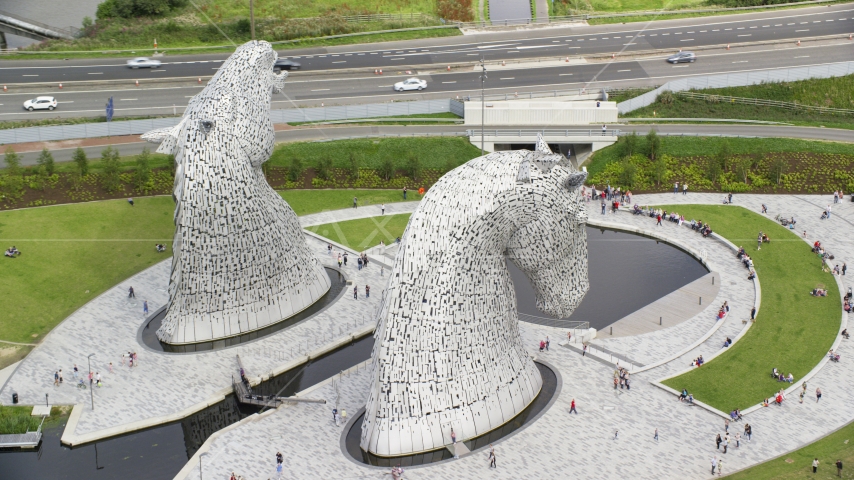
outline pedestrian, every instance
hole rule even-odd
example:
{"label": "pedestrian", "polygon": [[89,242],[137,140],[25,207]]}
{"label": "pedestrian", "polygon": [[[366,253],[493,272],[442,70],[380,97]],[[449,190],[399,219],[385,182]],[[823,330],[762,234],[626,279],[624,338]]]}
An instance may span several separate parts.
{"label": "pedestrian", "polygon": [[128,292],[128,298],[135,298],[135,294],[134,290],[132,286],[130,286]]}
{"label": "pedestrian", "polygon": [[385,203],[381,204],[381,210],[383,216],[385,212],[385,208],[384,204]]}
{"label": "pedestrian", "polygon": [[740,448],[740,443],[741,437],[740,433],[736,432],[735,436],[736,446],[738,448]]}
{"label": "pedestrian", "polygon": [[353,201],[353,208],[357,208],[357,197],[354,196]]}
{"label": "pedestrian", "polygon": [[830,219],[831,217],[831,206],[828,204],[826,209],[827,219]]}
{"label": "pedestrian", "polygon": [[847,268],[847,267],[846,263],[843,263],[841,271],[842,271],[842,275],[844,276],[846,272]]}
{"label": "pedestrian", "polygon": [[347,414],[345,409],[341,409],[341,410],[339,413],[339,415],[342,421],[342,423],[346,423],[346,418]]}
{"label": "pedestrian", "polygon": [[112,362],[109,362],[108,368],[110,373],[113,373],[113,366]]}
{"label": "pedestrian", "polygon": [[766,214],[767,212],[767,207],[764,203],[762,204],[761,205],[761,212],[762,214]]}
{"label": "pedestrian", "polygon": [[149,312],[147,300],[144,300],[143,309],[144,315],[146,315],[147,316]]}
{"label": "pedestrian", "polygon": [[542,339],[539,343],[539,351],[542,352],[544,351],[545,347],[545,343]]}
{"label": "pedestrian", "polygon": [[281,463],[277,463],[276,470],[277,474],[277,478],[281,478],[282,476],[283,470],[283,466]]}
{"label": "pedestrian", "polygon": [[571,402],[571,407],[569,412],[570,414],[575,413],[577,416],[576,403],[574,397]]}
{"label": "pedestrian", "polygon": [[547,335],[545,342],[545,350],[548,351],[549,351],[550,341],[549,337]]}
{"label": "pedestrian", "polygon": [[331,256],[333,254],[332,251],[332,246],[330,242],[327,247],[328,254]]}
{"label": "pedestrian", "polygon": [[407,194],[408,188],[405,186],[403,189],[403,199],[406,200],[407,198]]}
{"label": "pedestrian", "polygon": [[582,356],[585,356],[588,349],[588,347],[585,343],[583,346],[582,352]]}
{"label": "pedestrian", "polygon": [[751,308],[751,320],[755,320],[755,318],[757,310],[755,306]]}
{"label": "pedestrian", "polygon": [[73,369],[73,375],[75,379],[77,379],[79,373],[78,368],[76,364],[74,364]]}
{"label": "pedestrian", "polygon": [[662,221],[662,217],[661,214],[657,214],[657,222],[656,226],[662,226],[661,219]]}
{"label": "pedestrian", "polygon": [[614,438],[614,440],[617,440],[618,438],[618,430],[615,429]]}
{"label": "pedestrian", "polygon": [[134,361],[134,365],[138,367],[138,354],[135,352],[133,352],[132,355]]}
{"label": "pedestrian", "polygon": [[98,372],[96,372],[96,384],[99,388],[102,386],[101,377],[100,373]]}
{"label": "pedestrian", "polygon": [[720,446],[723,440],[722,439],[721,435],[719,434],[720,433],[716,434],[715,443],[716,441],[716,449],[720,450]]}
{"label": "pedestrian", "polygon": [[357,286],[354,285],[354,288],[353,293],[354,297],[352,298],[357,299],[358,297],[358,291]]}
{"label": "pedestrian", "polygon": [[654,439],[657,443],[659,439],[659,433],[657,428],[655,428],[654,433]]}
{"label": "pedestrian", "polygon": [[359,270],[361,270],[363,265],[363,262],[361,257],[360,256],[357,260],[358,271]]}
{"label": "pedestrian", "polygon": [[603,215],[606,214],[606,204],[604,200],[603,200],[601,204],[601,212]]}
{"label": "pedestrian", "polygon": [[718,460],[716,456],[714,456],[711,461],[711,474],[714,475],[717,468],[718,462]]}
{"label": "pedestrian", "polygon": [[602,127],[602,136],[605,136],[606,134],[606,125],[603,124]]}
{"label": "pedestrian", "polygon": [[674,183],[674,188],[673,192],[674,194],[678,193],[679,187],[679,183],[678,181]]}
{"label": "pedestrian", "polygon": [[283,462],[283,455],[281,452],[277,452],[276,457],[277,464],[282,464]]}
{"label": "pedestrian", "polygon": [[381,277],[385,276],[384,275],[384,266],[381,266]]}
{"label": "pedestrian", "polygon": [[333,421],[336,421],[338,413],[338,411],[336,407],[333,407],[332,412]]}
{"label": "pedestrian", "polygon": [[343,257],[343,264],[346,268],[347,265],[348,259],[348,253],[346,252],[344,252]]}
{"label": "pedestrian", "polygon": [[341,254],[339,253],[337,258],[339,267],[340,269],[342,266],[342,262],[343,262]]}
{"label": "pedestrian", "polygon": [[614,389],[616,392],[619,383],[620,383],[618,378],[616,375],[613,380],[614,385]]}
{"label": "pedestrian", "polygon": [[838,203],[839,199],[839,195],[838,191],[834,191],[833,198],[833,204]]}
{"label": "pedestrian", "polygon": [[490,468],[497,468],[496,459],[494,449],[491,449],[489,456],[490,458]]}
{"label": "pedestrian", "polygon": [[368,298],[370,297],[370,286],[368,285],[366,285],[365,290],[365,297]]}
{"label": "pedestrian", "polygon": [[571,342],[572,335],[570,330],[569,332],[568,330],[567,335],[567,341],[568,343]]}
{"label": "pedestrian", "polygon": [[727,435],[726,434],[723,438],[722,444],[723,448],[723,453],[726,454],[727,452],[729,440],[729,436]]}
{"label": "pedestrian", "polygon": [[837,475],[839,477],[841,477],[841,472],[843,468],[843,464],[840,458],[836,461]]}
{"label": "pedestrian", "polygon": [[722,462],[723,464],[722,458],[718,460],[717,470],[718,476],[720,476],[722,472]]}
{"label": "pedestrian", "polygon": [[799,403],[803,404],[804,399],[805,395],[805,391],[801,391],[799,395]]}
{"label": "pedestrian", "polygon": [[128,198],[127,200],[131,207],[135,206],[134,205],[134,201],[133,198]]}
{"label": "pedestrian", "polygon": [[816,388],[816,393],[815,391],[816,399],[816,403],[818,403],[821,398],[822,394],[820,388]]}
{"label": "pedestrian", "polygon": [[456,444],[456,434],[453,428],[451,428],[451,435],[452,443],[455,444]]}
{"label": "pedestrian", "polygon": [[683,183],[683,195],[687,195],[688,188],[688,184],[687,183]]}
{"label": "pedestrian", "polygon": [[732,197],[733,197],[732,193],[729,193],[728,196],[728,203],[731,204],[732,204]]}
{"label": "pedestrian", "polygon": [[745,436],[747,437],[747,441],[750,442],[752,433],[752,426],[749,424],[745,424],[744,429]]}
{"label": "pedestrian", "polygon": [[725,419],[725,423],[724,428],[725,426],[725,432],[729,433],[728,432],[729,424],[730,423],[728,419]]}
{"label": "pedestrian", "polygon": [[812,463],[812,470],[814,474],[817,473],[817,469],[820,463],[817,458],[814,458],[813,462]]}
{"label": "pedestrian", "polygon": [[59,375],[58,371],[55,371],[54,376],[54,387],[59,386]]}
{"label": "pedestrian", "polygon": [[90,386],[91,389],[93,385],[94,376],[92,371],[89,371],[88,378]]}

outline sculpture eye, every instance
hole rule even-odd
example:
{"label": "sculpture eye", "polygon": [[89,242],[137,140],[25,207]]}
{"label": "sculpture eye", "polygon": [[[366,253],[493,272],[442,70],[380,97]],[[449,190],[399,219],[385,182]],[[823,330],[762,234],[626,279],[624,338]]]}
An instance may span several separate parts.
{"label": "sculpture eye", "polygon": [[214,122],[210,120],[201,120],[200,122],[200,126],[204,131],[207,135],[214,126]]}

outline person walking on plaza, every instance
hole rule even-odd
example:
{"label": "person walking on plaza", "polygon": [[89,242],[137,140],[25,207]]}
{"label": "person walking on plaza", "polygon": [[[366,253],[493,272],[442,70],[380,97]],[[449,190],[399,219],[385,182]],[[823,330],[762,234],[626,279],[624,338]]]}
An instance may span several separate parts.
{"label": "person walking on plaza", "polygon": [[815,457],[812,463],[812,468],[813,474],[817,473],[817,469],[819,465],[820,461],[816,458]]}
{"label": "person walking on plaza", "polygon": [[718,459],[717,472],[719,477],[722,473],[722,467],[723,459],[721,458],[722,459]]}
{"label": "person walking on plaza", "polygon": [[134,290],[132,286],[130,286],[128,292],[128,298],[135,298],[135,295]]}
{"label": "person walking on plaza", "polygon": [[571,401],[571,407],[569,412],[570,414],[574,413],[577,415],[578,413],[576,409],[576,403],[574,397]]}
{"label": "person walking on plaza", "polygon": [[60,369],[58,373],[59,373],[59,380],[60,386],[63,382],[63,378],[62,369]]}
{"label": "person walking on plaza", "polygon": [[766,214],[767,212],[767,207],[764,203],[762,204],[761,205],[761,212],[762,214]]}
{"label": "person walking on plaza", "polygon": [[752,426],[749,424],[745,424],[744,429],[745,436],[747,437],[747,441],[750,442],[752,434]]}
{"label": "person walking on plaza", "polygon": [[829,203],[826,208],[826,211],[827,219],[830,219],[831,217],[831,206]]}
{"label": "person walking on plaza", "polygon": [[342,256],[339,252],[337,260],[338,262],[339,268],[342,268],[343,260],[342,261]]}
{"label": "person walking on plaza", "polygon": [[602,136],[605,136],[606,134],[606,125],[603,124],[602,127]]}
{"label": "person walking on plaza", "polygon": [[366,285],[365,290],[365,297],[368,298],[370,297],[370,286],[368,285]]}
{"label": "person walking on plaza", "polygon": [[59,386],[59,376],[58,371],[55,371],[54,376],[54,387]]}
{"label": "person walking on plaza", "polygon": [[846,263],[843,262],[843,264],[841,270],[843,277],[846,273],[847,267]]}
{"label": "person walking on plaza", "polygon": [[815,391],[816,398],[816,402],[817,404],[820,400],[822,395],[822,393],[820,388],[816,388],[816,393]]}
{"label": "person walking on plaza", "polygon": [[352,298],[357,299],[358,297],[358,290],[356,285],[354,285],[354,288],[353,293],[354,297]]}
{"label": "person walking on plaza", "polygon": [[714,456],[711,461],[711,474],[714,475],[716,471],[718,463],[718,460],[716,456]]}
{"label": "person walking on plaza", "polygon": [[657,221],[656,226],[662,226],[661,219],[662,221],[662,217],[661,214],[657,214],[657,218],[656,216]]}
{"label": "person walking on plaza", "polygon": [[493,448],[493,450],[491,450],[489,454],[490,468],[497,468],[496,459],[495,453]]}
{"label": "person walking on plaza", "polygon": [[582,356],[586,356],[586,353],[588,349],[588,347],[585,343],[583,346],[582,352]]}
{"label": "person walking on plaza", "polygon": [[353,208],[357,208],[357,197],[354,196],[353,201]]}
{"label": "person walking on plaza", "polygon": [[346,268],[348,261],[348,253],[346,252],[344,252],[343,257],[343,264]]}
{"label": "person walking on plaza", "polygon": [[383,216],[385,212],[385,208],[384,204],[385,203],[381,204],[381,210]]}
{"label": "person walking on plaza", "polygon": [[729,420],[727,419],[725,419],[724,425],[725,429],[725,433],[726,432],[728,433],[729,424]]}
{"label": "person walking on plaza", "polygon": [[77,379],[79,374],[78,366],[75,364],[73,366],[73,375],[75,379]]}
{"label": "person walking on plaza", "polygon": [[723,440],[722,439],[721,435],[719,434],[720,433],[716,434],[715,443],[716,441],[716,449],[720,450],[720,446]]}
{"label": "person walking on plaza", "polygon": [[144,315],[146,315],[147,316],[149,312],[147,300],[144,300],[143,309]]}
{"label": "person walking on plaza", "polygon": [[657,443],[659,439],[659,433],[657,428],[655,428],[654,433],[654,439]]}
{"label": "person walking on plaza", "polygon": [[112,362],[109,362],[108,368],[110,373],[113,373],[113,366]]}
{"label": "person walking on plaza", "polygon": [[679,189],[679,183],[678,181],[674,183],[674,187],[673,192],[675,194],[677,194]]}
{"label": "person walking on plaza", "polygon": [[549,351],[550,341],[549,337],[547,336],[545,340],[545,350],[548,351]]}
{"label": "person walking on plaza", "polygon": [[618,430],[615,429],[614,438],[614,440],[617,440],[618,438],[618,432],[619,434]]}
{"label": "person walking on plaza", "polygon": [[687,195],[688,188],[688,184],[687,183],[683,183],[683,195]]}
{"label": "person walking on plaza", "polygon": [[604,200],[603,200],[601,204],[601,212],[603,215],[606,214],[606,204]]}

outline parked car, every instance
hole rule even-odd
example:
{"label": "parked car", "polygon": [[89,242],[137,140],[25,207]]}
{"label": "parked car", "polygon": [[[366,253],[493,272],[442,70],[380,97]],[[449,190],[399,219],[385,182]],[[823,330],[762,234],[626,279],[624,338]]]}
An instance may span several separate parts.
{"label": "parked car", "polygon": [[127,66],[132,69],[143,68],[158,68],[161,66],[161,62],[158,60],[152,59],[145,57],[138,57],[127,61]]}
{"label": "parked car", "polygon": [[41,96],[31,100],[27,100],[23,105],[25,109],[30,111],[47,109],[53,111],[57,106],[58,102],[54,97],[46,96]]}
{"label": "parked car", "polygon": [[402,82],[398,82],[394,84],[393,88],[395,91],[416,90],[424,90],[427,86],[427,82],[413,77]]}
{"label": "parked car", "polygon": [[668,63],[693,63],[696,59],[696,55],[692,52],[680,52],[667,58]]}
{"label": "parked car", "polygon": [[282,70],[299,70],[302,64],[289,59],[281,58],[276,60],[273,67],[274,71],[278,72]]}

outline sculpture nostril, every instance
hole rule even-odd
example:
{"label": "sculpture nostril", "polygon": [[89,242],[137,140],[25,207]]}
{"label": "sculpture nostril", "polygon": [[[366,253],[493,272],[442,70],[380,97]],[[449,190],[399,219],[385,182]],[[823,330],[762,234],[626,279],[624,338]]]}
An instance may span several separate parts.
{"label": "sculpture nostril", "polygon": [[202,129],[203,129],[206,134],[210,132],[214,125],[214,122],[209,120],[203,120],[199,122]]}

